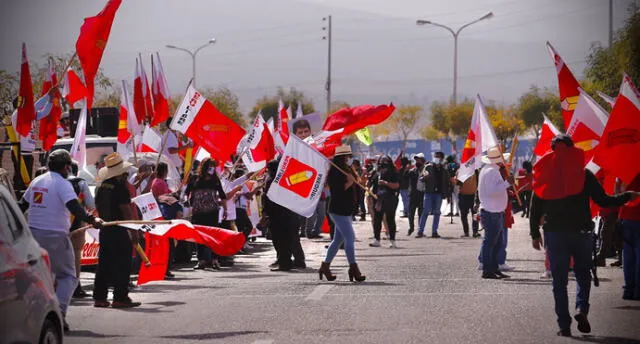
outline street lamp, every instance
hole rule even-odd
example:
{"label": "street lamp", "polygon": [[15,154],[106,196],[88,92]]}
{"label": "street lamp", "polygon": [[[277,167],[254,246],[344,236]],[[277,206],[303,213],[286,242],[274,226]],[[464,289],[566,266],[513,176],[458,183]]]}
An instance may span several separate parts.
{"label": "street lamp", "polygon": [[166,45],[167,48],[180,50],[188,53],[192,58],[192,80],[194,88],[196,87],[196,54],[202,49],[216,42],[216,38],[212,38],[205,44],[204,44],[193,51],[193,52],[187,49],[178,47],[174,45]]}
{"label": "street lamp", "polygon": [[453,104],[456,105],[457,91],[457,61],[458,41],[458,37],[460,32],[465,28],[471,25],[483,20],[492,18],[494,15],[491,11],[485,15],[475,20],[463,25],[455,31],[451,28],[445,25],[437,23],[432,21],[426,20],[417,20],[416,23],[419,26],[428,25],[432,25],[440,27],[445,29],[453,35],[454,39],[454,66],[453,89]]}

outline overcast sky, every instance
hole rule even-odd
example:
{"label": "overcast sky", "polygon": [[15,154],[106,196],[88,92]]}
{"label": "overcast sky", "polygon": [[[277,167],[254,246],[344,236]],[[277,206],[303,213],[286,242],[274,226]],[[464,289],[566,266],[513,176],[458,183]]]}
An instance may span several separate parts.
{"label": "overcast sky", "polygon": [[[586,57],[593,42],[608,43],[608,0],[238,0],[124,0],[116,16],[101,66],[108,77],[118,80],[125,79],[132,83],[137,53],[145,55],[145,68],[150,76],[149,53],[159,51],[172,94],[181,93],[191,76],[191,59],[186,53],[166,48],[167,44],[193,49],[215,37],[217,42],[198,53],[197,82],[199,88],[226,86],[239,95],[243,110],[247,113],[259,96],[274,94],[278,86],[298,88],[311,98],[318,110],[325,111],[324,85],[327,72],[327,42],[323,39],[323,17],[331,14],[333,19],[333,100],[346,100],[353,105],[364,103],[396,103],[428,105],[432,100],[447,100],[452,94],[453,57],[453,37],[444,29],[432,26],[418,27],[414,22],[420,17],[456,28],[491,11],[496,17],[470,26],[460,33],[458,99],[479,93],[487,99],[506,104],[513,102],[533,84],[557,87],[555,71],[544,44],[549,39],[578,77],[582,77]],[[19,71],[21,42],[26,42],[30,59],[43,64],[42,54],[72,52],[84,17],[96,15],[107,2],[102,0],[2,0],[0,14],[0,70]],[[635,0],[614,0],[614,28],[620,28],[627,17],[627,8]]]}

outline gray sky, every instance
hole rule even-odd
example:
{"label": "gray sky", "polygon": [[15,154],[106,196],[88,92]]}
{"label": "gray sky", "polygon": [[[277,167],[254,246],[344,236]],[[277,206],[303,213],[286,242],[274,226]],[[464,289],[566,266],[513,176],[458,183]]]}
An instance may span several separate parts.
{"label": "gray sky", "polygon": [[[327,62],[327,44],[322,39],[322,16],[333,15],[333,100],[346,100],[350,104],[395,102],[402,104],[428,105],[432,100],[448,100],[452,91],[453,57],[453,37],[438,26],[417,27],[414,22],[419,18],[429,19],[455,28],[492,10],[495,16],[465,29],[459,38],[459,66],[458,99],[478,93],[499,103],[512,103],[533,84],[558,87],[553,63],[544,46],[546,40],[551,41],[579,79],[592,41],[608,44],[608,1],[604,0],[239,0],[124,0],[117,14],[101,66],[108,77],[133,81],[137,52],[145,54],[145,68],[150,78],[149,53],[160,52],[171,94],[181,93],[191,76],[191,59],[186,53],[165,48],[168,43],[192,50],[214,36],[218,42],[198,53],[197,87],[227,86],[239,95],[242,108],[246,113],[260,96],[274,94],[278,86],[294,86],[312,98],[317,109],[324,111]],[[73,51],[83,18],[95,15],[107,1],[37,0],[2,0],[0,14],[0,68],[15,72],[19,70],[21,41],[26,42],[30,59],[42,64],[41,56],[46,53],[63,53]],[[626,8],[635,0],[614,0],[614,28],[621,27],[627,15]]]}

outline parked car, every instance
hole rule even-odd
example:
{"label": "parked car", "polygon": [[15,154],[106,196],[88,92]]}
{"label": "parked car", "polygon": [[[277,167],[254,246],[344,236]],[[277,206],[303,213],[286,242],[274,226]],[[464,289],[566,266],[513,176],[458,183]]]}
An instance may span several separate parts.
{"label": "parked car", "polygon": [[63,318],[60,312],[54,288],[54,280],[48,253],[41,248],[30,232],[25,219],[12,195],[4,186],[0,185],[0,312],[0,343],[63,343]]}

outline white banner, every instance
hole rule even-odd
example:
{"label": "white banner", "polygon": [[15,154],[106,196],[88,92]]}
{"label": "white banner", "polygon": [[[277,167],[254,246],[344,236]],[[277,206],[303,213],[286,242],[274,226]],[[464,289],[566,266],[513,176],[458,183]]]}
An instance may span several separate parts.
{"label": "white banner", "polygon": [[141,195],[132,199],[132,201],[136,204],[142,215],[142,220],[154,220],[162,218],[162,214],[159,208],[159,206],[156,200],[151,192]]}

